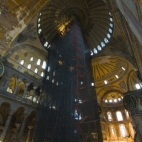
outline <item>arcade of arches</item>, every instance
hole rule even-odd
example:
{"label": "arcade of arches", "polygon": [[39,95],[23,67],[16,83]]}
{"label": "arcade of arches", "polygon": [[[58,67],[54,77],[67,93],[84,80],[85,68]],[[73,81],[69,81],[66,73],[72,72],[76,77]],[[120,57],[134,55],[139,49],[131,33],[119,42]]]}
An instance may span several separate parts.
{"label": "arcade of arches", "polygon": [[[92,46],[90,51],[92,72],[94,80],[90,85],[93,86],[96,92],[97,100],[100,107],[100,121],[102,130],[103,142],[115,141],[124,142],[142,141],[142,97],[140,97],[142,85],[142,44],[140,40],[142,36],[142,1],[140,0],[116,0],[103,0],[110,11],[109,15],[113,18],[113,23],[110,18],[110,21],[108,33],[111,37],[104,37],[104,41],[94,48]],[[32,142],[37,115],[38,105],[46,101],[46,94],[42,90],[42,81],[45,76],[46,71],[50,72],[50,68],[48,65],[47,59],[49,55],[47,50],[43,47],[39,38],[37,27],[39,26],[38,19],[40,14],[40,10],[51,0],[30,0],[26,1],[22,0],[14,0],[10,1],[6,0],[1,0],[0,9],[0,64],[1,62],[0,71],[0,97],[0,142]],[[132,109],[125,107],[123,99],[127,95],[134,96],[136,101],[136,107]],[[104,26],[103,20],[99,20],[103,22],[100,27]],[[91,44],[99,42],[90,41]],[[51,109],[57,109],[53,105]],[[102,35],[98,35],[98,40]],[[92,36],[91,32],[87,35]],[[47,47],[46,42],[45,43],[45,47]],[[2,70],[1,66],[5,68]],[[62,0],[63,3],[66,0]],[[79,1],[83,3],[83,0]],[[126,3],[130,3],[127,6]]]}

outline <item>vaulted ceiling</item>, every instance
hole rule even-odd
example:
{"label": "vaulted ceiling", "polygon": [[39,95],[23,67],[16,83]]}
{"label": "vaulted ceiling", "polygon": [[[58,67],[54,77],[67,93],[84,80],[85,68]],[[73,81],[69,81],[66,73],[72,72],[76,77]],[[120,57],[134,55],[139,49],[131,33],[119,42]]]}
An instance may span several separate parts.
{"label": "vaulted ceiling", "polygon": [[[103,15],[102,16],[92,9],[86,10],[82,16],[86,15],[90,10],[94,11],[92,16],[94,19],[93,24],[97,24],[98,26],[94,26],[94,31],[87,34],[85,39],[88,39],[88,44],[94,53],[94,46],[98,51],[97,45],[101,44],[101,40],[107,36],[107,30],[105,26],[107,26],[108,30],[111,22],[110,18],[113,17],[114,24],[112,37],[109,44],[108,43],[106,47],[101,54],[97,54],[97,56],[93,56],[92,62],[91,62],[94,79],[99,102],[101,102],[101,99],[107,92],[114,91],[123,93],[129,90],[134,90],[133,84],[140,82],[135,72],[135,68],[131,62],[128,57],[129,54],[125,44],[121,35],[118,17],[114,14],[110,15],[108,9],[102,10],[104,3],[101,4],[103,5],[99,8],[99,12]],[[0,6],[0,55],[6,56],[9,61],[12,60],[20,64],[21,59],[24,58],[24,51],[27,50],[29,58],[31,57],[38,58],[45,60],[48,55],[46,51],[42,46],[38,38],[38,34],[37,27],[39,23],[37,22],[38,18],[38,13],[45,4],[50,0],[2,0]],[[42,25],[46,24],[52,27],[52,20],[56,20],[56,16],[59,15],[66,14],[68,17],[75,10],[77,15],[82,11],[82,7],[76,8],[72,8],[69,10],[64,9],[64,5],[62,5],[62,2],[66,4],[64,0],[60,0],[59,5],[54,5],[51,10],[55,15],[47,23],[43,21]],[[87,33],[87,29],[90,27],[89,25],[84,27],[84,33]],[[104,16],[106,16],[107,25],[104,24],[103,19]],[[42,11],[45,15],[49,14],[48,12],[43,12],[45,9],[48,9],[48,5]],[[80,18],[81,23],[85,22],[84,17]],[[80,0],[81,3],[80,6],[84,6],[83,4],[84,0]],[[104,31],[99,30],[99,26],[104,28]],[[16,60],[16,55],[22,58]],[[78,2],[73,0],[69,2],[75,3]],[[56,8],[58,9],[55,13],[53,12]],[[94,20],[99,16],[99,20]],[[56,28],[60,29],[58,24]],[[45,16],[41,17],[45,19]],[[99,40],[93,40],[97,38]],[[14,68],[17,68],[16,64]],[[99,22],[102,21],[102,23]]]}

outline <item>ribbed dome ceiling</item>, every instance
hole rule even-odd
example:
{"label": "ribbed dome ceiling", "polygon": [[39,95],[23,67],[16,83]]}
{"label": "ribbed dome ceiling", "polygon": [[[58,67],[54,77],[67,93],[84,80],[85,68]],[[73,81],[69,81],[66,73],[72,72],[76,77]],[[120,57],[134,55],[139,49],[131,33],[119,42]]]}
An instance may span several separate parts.
{"label": "ribbed dome ceiling", "polygon": [[89,47],[92,51],[91,50],[91,55],[96,54],[104,48],[105,46],[109,41],[111,37],[113,28],[113,20],[111,14],[108,9],[104,1],[100,0],[52,0],[43,8],[39,15],[38,22],[38,30],[39,36],[43,45],[48,48],[50,46],[48,45],[52,43],[54,37],[58,34],[64,36],[67,31],[69,30],[69,26],[71,22],[75,19],[79,22],[83,33],[83,35],[89,46]]}

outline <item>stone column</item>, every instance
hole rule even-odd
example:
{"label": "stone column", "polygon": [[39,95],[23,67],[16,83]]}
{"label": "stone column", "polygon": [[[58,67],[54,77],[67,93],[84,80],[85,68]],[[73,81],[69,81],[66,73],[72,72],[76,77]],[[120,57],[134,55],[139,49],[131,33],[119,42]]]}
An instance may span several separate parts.
{"label": "stone column", "polygon": [[18,84],[17,82],[14,92],[14,96],[16,94],[18,87],[18,86],[21,81],[21,79],[18,79]]}
{"label": "stone column", "polygon": [[33,129],[33,126],[28,126],[28,130],[29,128],[28,132],[26,142],[29,142],[30,138],[30,134],[32,129]]}
{"label": "stone column", "polygon": [[26,87],[24,91],[24,93],[22,97],[25,98],[27,97],[27,94],[26,94],[28,86],[30,85],[30,83],[26,83],[25,85]]}
{"label": "stone column", "polygon": [[24,130],[26,122],[27,116],[27,114],[25,114],[24,117],[20,131],[19,135],[18,136],[18,142],[20,142],[21,141]]}
{"label": "stone column", "polygon": [[5,138],[6,134],[10,124],[12,116],[14,112],[13,110],[10,110],[9,113],[7,120],[2,133],[0,137],[0,140],[3,142]]}
{"label": "stone column", "polygon": [[37,86],[34,86],[33,88],[34,90],[32,96],[32,103],[35,95],[35,91],[37,88]]}

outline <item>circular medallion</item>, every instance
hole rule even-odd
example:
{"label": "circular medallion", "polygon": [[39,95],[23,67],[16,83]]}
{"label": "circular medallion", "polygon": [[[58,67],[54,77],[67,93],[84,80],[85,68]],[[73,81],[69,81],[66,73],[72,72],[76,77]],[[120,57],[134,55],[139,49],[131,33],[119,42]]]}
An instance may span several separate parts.
{"label": "circular medallion", "polygon": [[3,74],[4,70],[4,66],[2,62],[0,60],[0,78]]}
{"label": "circular medallion", "polygon": [[134,96],[130,95],[125,95],[127,96],[124,96],[123,100],[123,104],[126,110],[134,110],[136,108],[137,104],[137,102]]}

